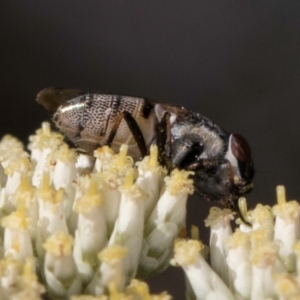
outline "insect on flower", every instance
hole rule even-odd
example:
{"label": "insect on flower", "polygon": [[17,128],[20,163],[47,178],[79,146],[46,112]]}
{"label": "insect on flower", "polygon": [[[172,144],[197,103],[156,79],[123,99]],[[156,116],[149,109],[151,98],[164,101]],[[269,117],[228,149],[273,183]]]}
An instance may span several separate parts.
{"label": "insect on flower", "polygon": [[37,96],[37,101],[41,104],[53,115],[52,119],[55,125],[76,148],[81,152],[92,154],[95,149],[106,144],[116,151],[124,143],[128,145],[130,155],[137,160],[147,155],[151,144],[156,143],[159,151],[159,162],[170,171],[174,168],[189,170],[194,172],[193,178],[196,192],[203,198],[217,201],[237,212],[243,220],[237,204],[239,197],[251,191],[253,185],[252,181],[254,173],[250,147],[247,142],[241,135],[233,133],[229,134],[207,118],[198,113],[174,106],[160,103],[145,98],[141,98],[108,94],[95,94],[76,89],[48,88],[41,91]]}

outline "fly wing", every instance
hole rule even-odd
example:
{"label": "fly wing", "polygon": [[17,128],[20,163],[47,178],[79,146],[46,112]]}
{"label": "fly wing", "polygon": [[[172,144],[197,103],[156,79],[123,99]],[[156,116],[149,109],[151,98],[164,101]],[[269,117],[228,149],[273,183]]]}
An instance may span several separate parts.
{"label": "fly wing", "polygon": [[155,108],[155,113],[158,120],[160,123],[166,112],[170,113],[170,123],[173,124],[177,118],[178,117],[184,116],[188,114],[190,112],[183,107],[181,108],[171,105],[167,104],[156,103]]}
{"label": "fly wing", "polygon": [[48,88],[44,89],[37,94],[37,99],[36,99],[39,104],[43,105],[45,109],[49,111],[50,113],[54,113],[60,105],[61,105],[67,102],[67,101],[87,93],[86,91],[79,89],[66,88],[56,87],[51,87],[53,88]]}

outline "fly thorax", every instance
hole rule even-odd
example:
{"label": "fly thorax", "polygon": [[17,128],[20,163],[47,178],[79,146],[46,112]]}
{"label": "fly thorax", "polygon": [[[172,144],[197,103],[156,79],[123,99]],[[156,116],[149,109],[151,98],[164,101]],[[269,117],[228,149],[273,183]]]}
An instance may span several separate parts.
{"label": "fly thorax", "polygon": [[193,144],[198,143],[203,149],[200,158],[206,159],[219,156],[224,153],[224,142],[223,138],[218,133],[203,125],[189,124],[185,122],[183,123],[176,123],[173,125],[171,130],[174,140],[183,140],[181,139],[189,140]]}

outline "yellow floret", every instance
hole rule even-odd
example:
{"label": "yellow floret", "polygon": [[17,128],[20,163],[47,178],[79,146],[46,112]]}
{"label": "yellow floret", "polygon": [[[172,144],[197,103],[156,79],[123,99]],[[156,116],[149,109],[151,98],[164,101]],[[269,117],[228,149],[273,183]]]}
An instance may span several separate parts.
{"label": "yellow floret", "polygon": [[92,209],[92,208],[97,206],[101,206],[103,202],[103,199],[101,193],[99,193],[97,180],[93,176],[88,182],[88,190],[86,194],[81,198],[76,201],[74,207],[74,211],[78,213],[85,213]]}
{"label": "yellow floret", "polygon": [[249,235],[243,232],[241,232],[238,228],[231,236],[227,238],[226,242],[226,246],[230,249],[231,248],[244,247],[249,248],[250,246],[250,242]]}
{"label": "yellow floret", "polygon": [[228,221],[233,219],[233,212],[229,209],[222,209],[218,207],[211,207],[207,219],[205,219],[205,225],[206,227],[213,226],[221,222],[228,222]]}
{"label": "yellow floret", "polygon": [[72,149],[71,150],[67,144],[62,144],[58,149],[58,150],[54,152],[54,155],[56,159],[61,161],[65,163],[69,162],[70,163],[76,163],[77,157],[77,156],[76,152]]}
{"label": "yellow floret", "polygon": [[278,204],[273,207],[273,211],[274,215],[285,219],[285,218],[289,218],[293,219],[299,216],[300,211],[300,207],[298,202],[296,201],[291,201],[279,204]]}
{"label": "yellow floret", "polygon": [[31,181],[30,175],[29,177],[28,174],[22,174],[21,177],[20,184],[18,188],[18,191],[22,192],[26,192],[32,188]]}
{"label": "yellow floret", "polygon": [[158,295],[152,295],[150,294],[150,290],[148,286],[145,282],[140,281],[136,279],[133,279],[130,284],[126,289],[125,294],[133,296],[133,299],[153,300],[171,300],[171,296],[164,292]]}
{"label": "yellow floret", "polygon": [[139,281],[139,280],[134,279],[130,282],[132,283],[126,288],[126,292],[124,293],[131,295],[136,295],[138,298],[147,300],[150,299],[149,289],[148,285],[144,282]]}
{"label": "yellow floret", "polygon": [[56,190],[51,187],[50,182],[50,176],[49,172],[44,172],[42,178],[41,184],[39,189],[37,191],[37,197],[39,197],[44,201],[50,202],[53,203],[53,204],[62,202],[63,198],[64,190],[61,188],[56,191]]}
{"label": "yellow floret", "polygon": [[36,274],[35,273],[35,269],[34,262],[32,258],[27,258],[24,265],[23,266],[23,279],[27,281],[29,283],[37,282],[38,280],[38,278]]}
{"label": "yellow floret", "polygon": [[284,299],[295,299],[293,298],[289,298],[295,296],[299,296],[300,290],[298,286],[298,283],[296,278],[291,275],[287,274],[275,274],[274,276],[275,284],[275,288],[280,297],[284,297]]}
{"label": "yellow floret", "polygon": [[191,174],[195,174],[193,172],[175,169],[172,172],[170,177],[166,177],[165,180],[167,186],[167,190],[169,191],[171,195],[175,195],[182,192],[186,192],[190,194],[194,192],[193,180],[189,178]]}
{"label": "yellow floret", "polygon": [[105,156],[110,156],[114,155],[114,151],[109,147],[108,146],[105,146],[98,148],[94,151],[94,155],[97,159],[99,156],[99,158],[104,155]]}
{"label": "yellow floret", "polygon": [[295,244],[293,248],[294,252],[297,256],[300,256],[300,241],[298,240]]}
{"label": "yellow floret", "polygon": [[178,264],[181,266],[187,265],[194,264],[196,260],[198,257],[199,253],[204,246],[203,245],[200,241],[193,240],[177,239],[176,241],[175,239],[174,250],[174,259],[170,262],[173,264]]}
{"label": "yellow floret", "polygon": [[7,270],[12,269],[16,270],[17,275],[18,274],[21,274],[23,266],[23,262],[20,261],[13,258],[13,256],[9,255],[7,256],[6,256],[0,260],[0,276],[7,276],[8,272]]}
{"label": "yellow floret", "polygon": [[105,249],[98,254],[98,259],[104,262],[112,264],[117,263],[118,263],[128,254],[129,248],[114,244],[105,248]]}
{"label": "yellow floret", "polygon": [[168,173],[167,172],[166,168],[162,166],[158,163],[158,149],[156,145],[151,145],[150,150],[150,154],[149,156],[145,156],[143,160],[141,161],[136,162],[136,166],[137,166],[140,173],[141,174],[145,174],[150,171],[152,173],[159,176],[164,176]]}
{"label": "yellow floret", "polygon": [[259,246],[264,244],[264,243],[269,241],[268,234],[267,230],[262,228],[251,232],[250,235],[250,241],[253,248],[259,247]]}
{"label": "yellow floret", "polygon": [[26,173],[25,173],[21,175],[21,177],[20,184],[16,191],[15,198],[15,202],[17,207],[29,207],[32,205],[32,201],[35,201],[35,193],[36,189],[32,187],[31,182],[31,176]]}
{"label": "yellow floret", "polygon": [[252,248],[251,260],[253,264],[263,268],[265,268],[269,266],[274,265],[275,261],[278,257],[278,247],[273,243],[269,242],[265,242],[265,243],[261,245],[255,244],[258,246],[253,249]]}
{"label": "yellow floret", "polygon": [[56,233],[49,237],[45,243],[43,245],[44,249],[49,253],[55,256],[60,257],[64,256],[69,255],[72,253],[73,240],[72,236],[62,231],[57,231]]}
{"label": "yellow floret", "polygon": [[16,152],[14,153],[21,152],[19,153],[23,152],[24,154],[24,148],[23,143],[16,138],[8,134],[1,139],[0,144],[0,153],[1,159],[2,161],[4,157],[6,157],[10,156],[11,152]]}
{"label": "yellow floret", "polygon": [[30,161],[28,157],[19,157],[19,156],[9,160],[9,162],[6,168],[5,169],[5,174],[8,175],[12,176],[15,172],[24,172],[26,173],[31,171],[32,169],[32,167]]}
{"label": "yellow floret", "polygon": [[4,227],[11,229],[16,229],[27,230],[29,225],[29,220],[26,216],[26,214],[24,210],[22,209],[18,209],[18,210],[13,212],[9,215],[1,219],[1,225]]}
{"label": "yellow floret", "polygon": [[104,295],[100,296],[85,295],[82,295],[78,296],[73,296],[69,299],[74,300],[109,300],[109,298],[108,297]]}
{"label": "yellow floret", "polygon": [[260,224],[262,224],[266,221],[273,217],[272,211],[270,206],[263,205],[261,204],[257,204],[257,205],[253,211],[251,213],[251,218],[252,222],[256,222]]}
{"label": "yellow floret", "polygon": [[133,300],[133,299],[130,294],[129,296],[128,296],[122,293],[119,293],[116,287],[116,284],[112,282],[113,283],[110,283],[108,287],[109,291],[109,295],[110,295],[109,299],[112,300]]}
{"label": "yellow floret", "polygon": [[42,122],[42,128],[41,128],[36,131],[36,135],[33,135],[29,137],[30,143],[28,148],[31,150],[35,147],[41,150],[45,148],[54,147],[61,145],[63,142],[64,137],[59,133],[55,132],[51,132],[50,123],[46,122]]}

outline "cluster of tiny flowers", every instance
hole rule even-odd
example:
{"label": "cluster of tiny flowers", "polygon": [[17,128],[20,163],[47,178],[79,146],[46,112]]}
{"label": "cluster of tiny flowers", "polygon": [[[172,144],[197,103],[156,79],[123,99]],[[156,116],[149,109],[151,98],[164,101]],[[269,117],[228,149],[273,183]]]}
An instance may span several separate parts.
{"label": "cluster of tiny flowers", "polygon": [[236,299],[240,300],[244,299],[259,300],[271,299],[276,300],[300,300],[300,226],[299,222],[300,206],[297,201],[286,201],[285,190],[283,186],[277,186],[277,204],[272,207],[258,204],[254,210],[248,212],[245,199],[241,197],[239,205],[244,217],[253,226],[248,226],[237,219],[237,227],[233,233],[231,225],[233,218],[233,213],[227,209],[212,208],[208,217],[205,221],[206,226],[210,228],[210,267],[205,259],[205,255],[201,254],[205,248],[199,241],[179,239],[175,241],[173,264],[182,266],[187,279],[186,299],[214,299],[219,300]]}
{"label": "cluster of tiny flowers", "polygon": [[193,193],[193,184],[189,172],[174,170],[169,176],[165,169],[158,164],[157,146],[151,147],[149,156],[136,163],[127,155],[127,146],[121,145],[118,155],[105,145],[94,152],[94,157],[76,153],[65,144],[61,135],[51,131],[49,123],[43,123],[41,128],[30,138],[29,153],[25,151],[21,142],[10,136],[5,136],[0,143],[0,218],[1,222],[0,239],[0,300],[37,299],[102,299],[128,299],[167,300],[172,298],[165,292],[158,295],[151,295],[148,286],[135,278],[143,279],[163,271],[169,266],[173,253],[174,240],[185,235],[186,203],[189,194]]}
{"label": "cluster of tiny flowers", "polygon": [[136,163],[127,155],[127,146],[121,145],[118,155],[105,146],[96,150],[93,156],[78,154],[65,144],[61,135],[51,131],[49,123],[43,123],[42,128],[30,137],[29,154],[18,140],[6,135],[0,142],[0,300],[66,299],[79,300],[120,300],[124,299],[137,300],[168,300],[172,297],[165,292],[152,296],[146,283],[137,279],[143,279],[161,272],[171,264],[183,268],[185,276],[187,300],[267,299],[282,300],[300,300],[300,207],[297,201],[286,201],[284,187],[277,187],[277,203],[273,208],[258,204],[254,210],[247,211],[246,200],[242,197],[238,203],[243,216],[252,226],[247,225],[237,219],[235,229],[232,228],[234,215],[230,210],[213,207],[204,224],[210,228],[210,246],[205,246],[200,242],[197,228],[192,228],[192,239],[185,239],[186,203],[189,194],[193,193],[193,182],[190,178],[191,172],[174,170],[170,175],[158,162],[157,146],[151,147],[149,156]]}

